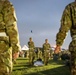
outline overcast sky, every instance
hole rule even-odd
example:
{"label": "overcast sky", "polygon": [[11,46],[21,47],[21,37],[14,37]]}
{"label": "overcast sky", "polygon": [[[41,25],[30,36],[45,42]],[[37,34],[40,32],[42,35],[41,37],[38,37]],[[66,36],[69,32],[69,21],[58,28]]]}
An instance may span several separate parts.
{"label": "overcast sky", "polygon": [[[54,46],[56,42],[55,43],[56,37],[56,35],[59,30],[60,26],[60,20],[64,9],[66,5],[74,1],[75,0],[10,0],[10,2],[12,2],[14,6],[16,13],[17,19],[18,19],[17,23],[18,27],[19,35],[21,46],[22,48],[26,43],[26,46],[30,36],[31,37],[32,37],[35,44],[35,46],[41,47],[43,43],[44,43],[46,38],[48,39],[50,44],[52,45],[50,46]],[[65,40],[66,40],[62,46],[64,48],[68,48],[68,46],[71,40],[70,35],[68,35]],[[31,32],[32,29],[32,34]]]}

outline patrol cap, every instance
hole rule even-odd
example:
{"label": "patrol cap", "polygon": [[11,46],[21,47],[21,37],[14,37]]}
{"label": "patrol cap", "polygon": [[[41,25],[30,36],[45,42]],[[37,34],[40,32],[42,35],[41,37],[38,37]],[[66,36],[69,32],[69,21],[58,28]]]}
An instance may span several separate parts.
{"label": "patrol cap", "polygon": [[31,37],[28,39],[32,39],[32,37]]}
{"label": "patrol cap", "polygon": [[28,38],[31,40],[32,40],[32,37]]}

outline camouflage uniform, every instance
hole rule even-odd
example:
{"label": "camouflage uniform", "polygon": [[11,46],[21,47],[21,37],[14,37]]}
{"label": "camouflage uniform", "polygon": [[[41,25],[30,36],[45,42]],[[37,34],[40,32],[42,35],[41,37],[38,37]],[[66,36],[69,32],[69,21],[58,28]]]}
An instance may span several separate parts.
{"label": "camouflage uniform", "polygon": [[38,58],[41,58],[42,60],[42,50],[38,49]]}
{"label": "camouflage uniform", "polygon": [[66,36],[66,34],[70,29],[70,35],[71,33],[72,40],[69,46],[69,50],[71,54],[71,75],[76,75],[75,71],[76,73],[76,65],[75,67],[76,63],[75,65],[76,55],[76,2],[71,2],[73,3],[68,4],[65,9],[62,16],[61,22],[61,26],[58,33],[57,32],[56,40],[56,44],[60,46],[62,45]]}
{"label": "camouflage uniform", "polygon": [[16,20],[15,16],[14,9],[13,5],[7,0],[0,0],[0,75],[12,75],[10,74],[12,71],[12,53],[18,52],[19,51],[18,40],[18,33],[16,25]]}
{"label": "camouflage uniform", "polygon": [[35,45],[34,47],[34,42],[33,41],[29,42],[31,41],[28,42],[29,50],[29,64],[32,65],[33,65],[35,56],[35,50],[34,52]]}
{"label": "camouflage uniform", "polygon": [[43,50],[44,54],[43,52],[44,60],[44,64],[47,65],[49,59],[49,55],[50,49],[51,47],[49,43],[44,43],[43,46]]}

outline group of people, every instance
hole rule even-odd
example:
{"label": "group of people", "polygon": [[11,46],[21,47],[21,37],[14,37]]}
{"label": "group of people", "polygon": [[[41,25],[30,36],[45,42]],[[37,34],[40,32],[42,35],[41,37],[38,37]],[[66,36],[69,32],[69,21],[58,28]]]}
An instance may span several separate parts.
{"label": "group of people", "polygon": [[[29,64],[32,65],[34,64],[35,54],[35,46],[33,41],[31,37],[30,36],[28,44],[29,50]],[[43,54],[44,64],[47,65],[49,58],[49,54],[51,47],[49,43],[48,44],[48,39],[45,39],[45,43],[43,45],[42,50]],[[43,58],[41,57],[39,56],[39,58]]]}
{"label": "group of people", "polygon": [[[0,0],[0,75],[11,75],[12,69],[12,61],[15,61],[13,60],[12,60],[17,53],[19,52],[20,48],[19,40],[18,35],[17,25],[16,23],[17,21],[14,8],[12,4],[8,1],[10,0]],[[71,35],[72,39],[72,40],[69,46],[69,50],[71,54],[70,59],[70,67],[71,65],[70,69],[71,75],[76,75],[76,0],[75,1],[67,5],[64,10],[61,20],[61,24],[58,34],[57,32],[56,41],[56,47],[54,53],[57,54],[60,52],[60,49],[63,43],[66,36],[66,33],[70,30]],[[29,47],[29,51],[30,57],[29,55],[30,61],[29,59],[31,65],[32,63],[33,65],[34,55],[34,51],[33,53],[34,47],[35,49],[34,42],[30,40],[32,40],[31,37],[29,42],[28,43]],[[47,39],[45,40],[46,42],[43,44],[44,54],[44,58],[45,66],[48,62],[48,51],[50,47],[50,44],[46,41],[49,41]]]}
{"label": "group of people", "polygon": [[[61,25],[59,31],[56,36],[56,47],[54,51],[54,54],[58,54],[60,52],[62,44],[64,43],[64,40],[66,36],[68,31],[70,30],[70,32],[72,40],[70,44],[69,44],[70,58],[70,71],[71,75],[76,75],[76,0],[75,1],[67,5],[64,10],[62,16],[61,21]],[[49,46],[50,48],[49,43],[46,47],[45,43],[43,47],[45,48],[44,51],[47,51],[48,49]],[[45,55],[46,55],[46,54],[45,53]]]}

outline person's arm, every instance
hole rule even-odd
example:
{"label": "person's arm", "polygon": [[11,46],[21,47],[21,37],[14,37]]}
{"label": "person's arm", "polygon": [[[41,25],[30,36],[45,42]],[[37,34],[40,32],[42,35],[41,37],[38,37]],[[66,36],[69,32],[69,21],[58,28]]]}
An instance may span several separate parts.
{"label": "person's arm", "polygon": [[33,43],[33,48],[35,48],[34,41]]}
{"label": "person's arm", "polygon": [[49,43],[49,49],[51,49],[51,45]]}
{"label": "person's arm", "polygon": [[42,51],[44,54],[44,43],[42,46]]}
{"label": "person's arm", "polygon": [[[9,41],[12,48],[12,53],[14,53],[19,52],[21,47],[20,46],[19,37],[17,25],[17,21],[15,11],[13,5],[9,2],[6,1],[5,6],[4,4],[3,12],[2,12],[4,15],[4,21],[6,25],[6,32],[9,37]],[[9,16],[9,17],[8,18],[8,16]]]}
{"label": "person's arm", "polygon": [[69,5],[67,6],[66,7],[63,13],[61,20],[61,26],[58,33],[57,32],[56,39],[56,46],[55,50],[56,52],[60,51],[60,49],[63,43],[68,31],[69,31],[72,25],[71,17],[70,12],[70,6]]}
{"label": "person's arm", "polygon": [[29,48],[29,42],[27,43],[28,45]]}

